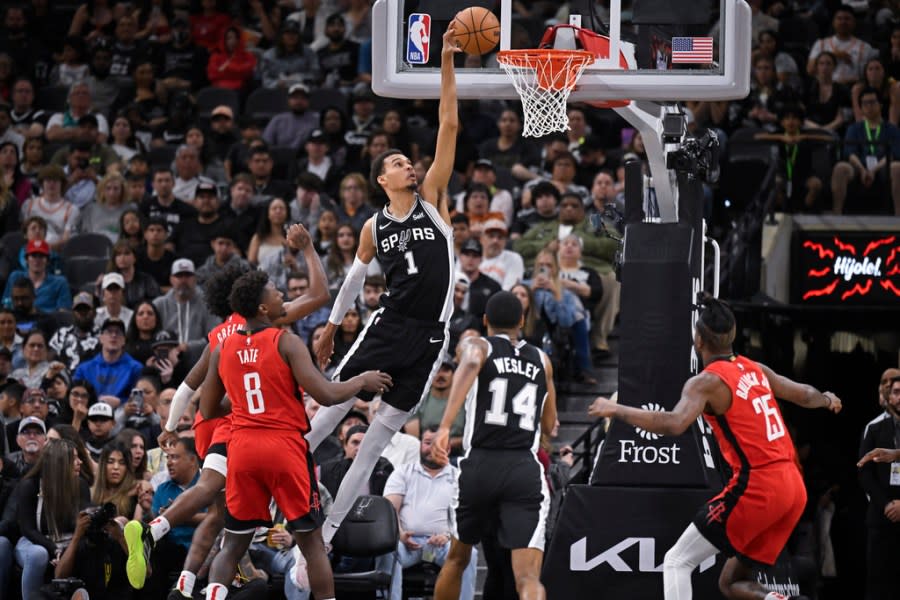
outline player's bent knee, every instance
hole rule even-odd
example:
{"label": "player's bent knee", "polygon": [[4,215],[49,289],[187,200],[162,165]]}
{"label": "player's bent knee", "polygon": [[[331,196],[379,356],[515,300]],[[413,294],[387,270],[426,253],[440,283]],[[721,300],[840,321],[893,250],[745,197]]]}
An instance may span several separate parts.
{"label": "player's bent knee", "polygon": [[687,569],[691,570],[695,565],[690,564],[690,562],[687,557],[680,553],[673,547],[666,552],[664,556],[663,567],[664,570],[676,570]]}

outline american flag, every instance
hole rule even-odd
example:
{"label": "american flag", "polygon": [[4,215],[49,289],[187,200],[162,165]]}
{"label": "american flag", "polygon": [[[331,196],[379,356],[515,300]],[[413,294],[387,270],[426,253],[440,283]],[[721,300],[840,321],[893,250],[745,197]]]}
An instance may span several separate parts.
{"label": "american flag", "polygon": [[713,62],[713,37],[674,37],[672,40],[672,64],[700,64]]}

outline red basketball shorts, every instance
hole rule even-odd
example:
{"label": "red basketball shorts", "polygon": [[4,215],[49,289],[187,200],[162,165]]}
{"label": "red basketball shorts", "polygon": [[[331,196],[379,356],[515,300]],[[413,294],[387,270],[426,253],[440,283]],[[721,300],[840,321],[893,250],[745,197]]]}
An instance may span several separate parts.
{"label": "red basketball shorts", "polygon": [[747,562],[773,565],[783,549],[805,509],[807,498],[804,482],[798,469],[793,462],[781,462],[761,468],[750,469],[748,475],[741,475],[732,479],[723,491],[704,505],[693,521],[702,534],[719,549],[737,556]]}
{"label": "red basketball shorts", "polygon": [[225,419],[220,418],[211,419],[195,420],[192,429],[194,430],[195,446],[197,453],[201,460],[205,458],[210,446],[211,446],[214,433],[220,422]]}
{"label": "red basketball shorts", "polygon": [[257,527],[272,527],[269,501],[273,498],[294,531],[311,531],[319,527],[324,520],[315,475],[313,460],[306,441],[299,432],[242,429],[234,431],[228,446],[228,476],[226,480],[226,529],[237,533],[250,531]]}

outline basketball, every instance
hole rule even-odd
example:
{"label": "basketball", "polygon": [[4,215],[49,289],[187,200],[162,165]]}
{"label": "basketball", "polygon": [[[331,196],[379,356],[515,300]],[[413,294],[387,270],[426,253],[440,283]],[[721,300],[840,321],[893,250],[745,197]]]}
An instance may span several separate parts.
{"label": "basketball", "polygon": [[453,21],[455,32],[455,39],[458,45],[465,53],[473,55],[483,55],[497,46],[500,38],[500,26],[497,17],[488,9],[476,6],[463,9],[456,14]]}

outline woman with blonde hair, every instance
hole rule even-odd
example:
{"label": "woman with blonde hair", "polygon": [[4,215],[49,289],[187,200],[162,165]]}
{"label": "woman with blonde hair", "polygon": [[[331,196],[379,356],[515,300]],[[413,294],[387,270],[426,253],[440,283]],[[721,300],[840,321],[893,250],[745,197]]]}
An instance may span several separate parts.
{"label": "woman with blonde hair", "polygon": [[74,228],[80,233],[100,233],[106,236],[113,242],[119,239],[120,233],[120,218],[125,211],[138,209],[136,205],[126,201],[126,188],[124,176],[116,173],[106,175],[97,185],[95,201],[87,204],[81,210]]}

